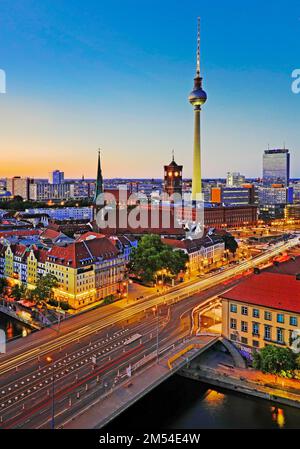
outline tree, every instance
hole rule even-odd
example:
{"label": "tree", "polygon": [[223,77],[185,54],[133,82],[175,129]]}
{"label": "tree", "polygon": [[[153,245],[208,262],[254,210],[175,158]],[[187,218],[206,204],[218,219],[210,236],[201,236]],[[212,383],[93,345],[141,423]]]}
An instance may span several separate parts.
{"label": "tree", "polygon": [[26,291],[27,291],[26,287],[22,284],[20,285],[16,284],[12,287],[11,292],[11,297],[12,297],[16,300],[14,301],[19,301],[25,297],[26,295]]}
{"label": "tree", "polygon": [[227,233],[222,236],[222,237],[224,241],[225,245],[225,249],[228,249],[231,253],[235,254],[236,251],[238,247],[238,244],[235,239],[230,233]]}
{"label": "tree", "polygon": [[162,270],[166,270],[169,275],[174,276],[178,274],[182,270],[183,272],[186,268],[186,263],[188,260],[188,256],[181,250],[174,251],[171,247],[162,242],[160,236],[151,234],[143,236],[139,242],[138,247],[133,249],[130,266],[130,271],[137,276],[140,277],[143,282],[153,282],[155,278],[156,273]]}
{"label": "tree", "polygon": [[48,300],[53,298],[53,289],[57,287],[58,286],[58,282],[55,276],[49,273],[44,276],[42,276],[38,279],[36,284],[36,288],[32,290],[32,299],[37,303],[42,304],[47,303]]}
{"label": "tree", "polygon": [[0,294],[3,294],[5,291],[8,285],[8,283],[6,279],[7,278],[0,278]]}
{"label": "tree", "polygon": [[300,354],[299,354],[295,357],[295,361],[296,367],[299,371],[300,367]]}
{"label": "tree", "polygon": [[269,345],[255,352],[253,356],[253,364],[254,368],[261,370],[263,372],[276,374],[283,370],[286,371],[295,369],[295,356],[291,349],[284,347],[280,347],[273,345]]}

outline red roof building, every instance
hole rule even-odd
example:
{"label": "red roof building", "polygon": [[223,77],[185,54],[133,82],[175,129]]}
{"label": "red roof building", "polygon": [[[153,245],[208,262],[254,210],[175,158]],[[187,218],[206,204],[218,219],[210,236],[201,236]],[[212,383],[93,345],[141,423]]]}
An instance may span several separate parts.
{"label": "red roof building", "polygon": [[223,298],[227,299],[255,305],[279,309],[293,312],[300,313],[300,282],[294,276],[266,272],[258,275],[253,275],[232,289],[222,295]]}

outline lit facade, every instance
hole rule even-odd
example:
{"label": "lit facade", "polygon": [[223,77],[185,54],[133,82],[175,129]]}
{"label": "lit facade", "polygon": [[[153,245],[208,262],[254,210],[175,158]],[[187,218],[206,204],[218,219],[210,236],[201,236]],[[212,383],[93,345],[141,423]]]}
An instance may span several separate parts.
{"label": "lit facade", "polygon": [[292,341],[292,334],[300,325],[300,284],[294,276],[271,273],[262,273],[253,276],[222,295],[222,334],[233,343],[242,349],[248,348],[249,350],[258,349],[270,344],[282,346],[290,346]]}
{"label": "lit facade", "polygon": [[13,197],[17,196],[21,196],[24,200],[28,200],[30,197],[29,189],[30,183],[30,179],[28,178],[24,178],[17,176],[15,177],[6,179],[6,188],[8,192],[10,192]]}
{"label": "lit facade", "polygon": [[228,187],[239,187],[243,184],[245,183],[245,176],[240,174],[239,172],[227,172],[226,185]]}
{"label": "lit facade", "polygon": [[212,264],[223,260],[224,256],[225,246],[224,240],[220,237],[215,235],[205,236],[199,239],[192,239],[178,240],[165,238],[161,240],[166,244],[170,246],[175,250],[182,250],[188,255],[189,261],[188,269],[192,273],[198,272]]}
{"label": "lit facade", "polygon": [[34,288],[39,277],[49,273],[53,274],[58,282],[58,286],[54,291],[55,299],[68,303],[71,308],[78,309],[105,298],[111,295],[120,295],[126,294],[127,284],[125,280],[126,276],[126,262],[124,254],[108,239],[104,237],[86,241],[75,242],[64,246],[54,245],[51,249],[39,248],[35,245],[27,246],[19,244],[6,245],[0,244],[0,276],[5,277],[13,284],[23,284],[30,288]]}

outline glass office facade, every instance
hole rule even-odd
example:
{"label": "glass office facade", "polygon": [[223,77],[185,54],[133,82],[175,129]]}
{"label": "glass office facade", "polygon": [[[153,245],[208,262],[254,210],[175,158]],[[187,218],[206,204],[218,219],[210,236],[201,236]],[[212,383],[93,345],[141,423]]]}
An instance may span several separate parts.
{"label": "glass office facade", "polygon": [[263,155],[263,182],[264,186],[270,186],[273,184],[283,184],[286,188],[289,184],[290,168],[290,157],[289,150],[285,149],[276,149],[272,150],[266,150]]}

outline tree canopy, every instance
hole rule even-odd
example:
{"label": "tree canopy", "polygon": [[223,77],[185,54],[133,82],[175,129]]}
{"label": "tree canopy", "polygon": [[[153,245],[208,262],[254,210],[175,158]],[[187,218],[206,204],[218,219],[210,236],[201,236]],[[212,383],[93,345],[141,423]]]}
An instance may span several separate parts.
{"label": "tree canopy", "polygon": [[49,273],[48,272],[45,276],[41,276],[37,281],[35,289],[31,290],[31,299],[38,303],[45,303],[51,299],[52,299],[53,295],[53,288],[55,288],[58,286],[58,282],[55,276]]}
{"label": "tree canopy", "polygon": [[11,297],[13,297],[16,301],[20,301],[22,298],[23,300],[26,295],[27,291],[26,286],[22,284],[20,285],[16,284],[12,287],[11,292]]}
{"label": "tree canopy", "polygon": [[290,348],[285,347],[281,347],[273,345],[268,345],[258,351],[254,352],[253,367],[267,373],[271,373],[276,374],[283,370],[287,371],[295,369],[295,355]]}
{"label": "tree canopy", "polygon": [[138,247],[133,249],[131,258],[130,271],[140,278],[145,282],[153,282],[157,273],[162,270],[165,270],[171,276],[175,276],[182,270],[186,270],[186,263],[188,260],[188,255],[181,250],[172,251],[174,250],[170,247],[162,242],[160,236],[151,234],[149,235],[144,235],[139,242]]}
{"label": "tree canopy", "polygon": [[8,286],[8,282],[7,282],[6,278],[0,278],[0,294],[3,294],[4,293],[7,286]]}
{"label": "tree canopy", "polygon": [[224,241],[225,245],[225,249],[228,249],[231,253],[235,254],[236,251],[238,247],[238,244],[234,237],[229,233],[227,233],[222,236],[222,237]]}

